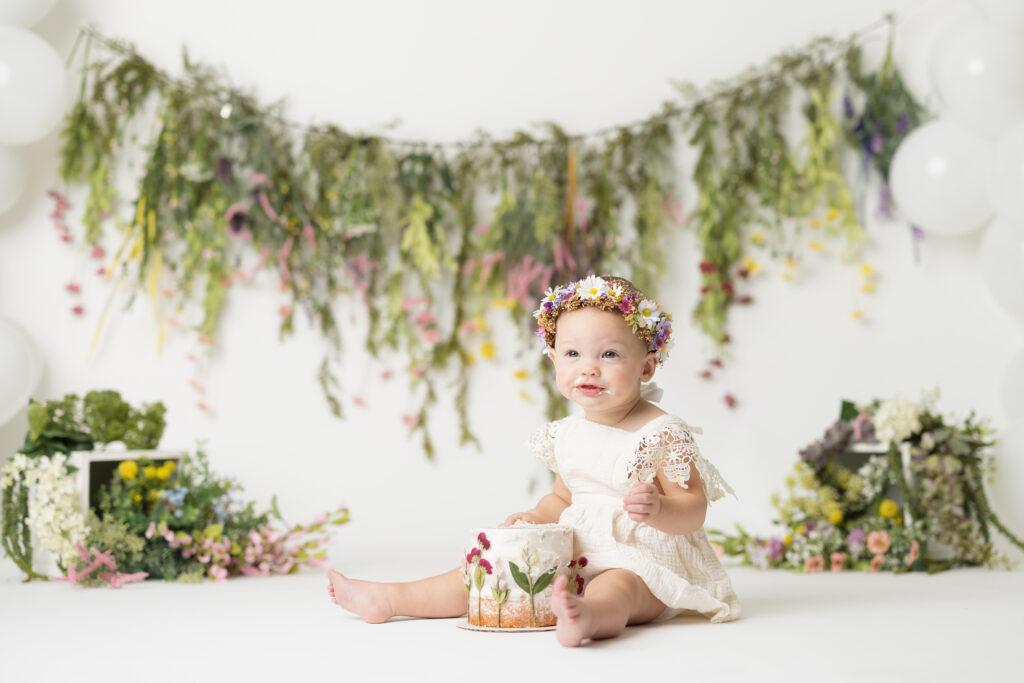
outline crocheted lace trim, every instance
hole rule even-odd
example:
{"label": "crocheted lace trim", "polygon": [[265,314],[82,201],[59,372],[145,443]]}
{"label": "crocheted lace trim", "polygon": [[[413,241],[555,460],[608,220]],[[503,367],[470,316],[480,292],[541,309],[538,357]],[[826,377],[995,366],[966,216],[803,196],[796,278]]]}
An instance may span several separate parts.
{"label": "crocheted lace trim", "polygon": [[679,420],[668,424],[657,432],[643,437],[628,468],[628,475],[631,481],[652,482],[659,468],[663,469],[669,480],[684,488],[689,488],[688,483],[692,468],[697,468],[706,498],[710,502],[720,499],[727,493],[735,496],[733,489],[724,480],[716,467],[704,458],[692,434],[700,431]]}

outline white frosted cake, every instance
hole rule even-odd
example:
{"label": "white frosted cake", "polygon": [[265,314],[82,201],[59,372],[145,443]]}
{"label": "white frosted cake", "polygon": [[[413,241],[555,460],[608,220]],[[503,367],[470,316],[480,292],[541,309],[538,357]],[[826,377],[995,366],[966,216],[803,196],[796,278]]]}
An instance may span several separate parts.
{"label": "white frosted cake", "polygon": [[575,575],[576,562],[572,562],[573,536],[571,528],[554,524],[529,524],[519,521],[514,526],[476,529],[471,532],[470,548],[464,556],[464,576],[468,599],[467,622],[472,627],[500,629],[548,628],[555,626],[556,618],[550,607],[553,579],[559,573]]}

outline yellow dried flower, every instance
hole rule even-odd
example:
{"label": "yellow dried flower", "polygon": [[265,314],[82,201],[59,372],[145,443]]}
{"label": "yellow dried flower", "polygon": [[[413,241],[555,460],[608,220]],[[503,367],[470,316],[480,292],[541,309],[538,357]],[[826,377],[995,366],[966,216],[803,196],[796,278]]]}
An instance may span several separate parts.
{"label": "yellow dried flower", "polygon": [[523,380],[527,378],[529,374],[528,370],[524,369],[520,369],[513,373],[514,378],[518,380]]}
{"label": "yellow dried flower", "polygon": [[808,246],[811,250],[822,252],[825,251],[826,247],[822,242],[817,241],[813,241],[808,244]]}
{"label": "yellow dried flower", "polygon": [[830,207],[826,213],[826,220],[831,222],[837,219],[840,215],[839,210],[834,207]]}
{"label": "yellow dried flower", "polygon": [[118,471],[122,479],[127,480],[133,479],[138,473],[138,464],[132,460],[125,461],[122,461],[118,466]]}
{"label": "yellow dried flower", "polygon": [[866,277],[870,277],[874,272],[873,267],[868,263],[865,262],[860,265],[860,272],[862,276]]}
{"label": "yellow dried flower", "polygon": [[896,518],[899,513],[899,506],[893,501],[889,499],[884,499],[879,507],[879,515],[883,517],[892,519]]}
{"label": "yellow dried flower", "polygon": [[486,341],[481,343],[479,350],[481,356],[487,359],[493,359],[495,356],[495,344],[490,341]]}
{"label": "yellow dried flower", "polygon": [[759,230],[755,232],[750,236],[751,243],[752,242],[759,245],[763,244],[765,240],[764,233],[760,230]]}
{"label": "yellow dried flower", "polygon": [[743,261],[743,266],[750,274],[754,274],[758,272],[762,268],[759,262],[749,257],[745,257]]}
{"label": "yellow dried flower", "polygon": [[837,508],[833,508],[828,515],[829,521],[834,525],[840,524],[843,520],[843,511]]}
{"label": "yellow dried flower", "polygon": [[869,293],[875,291],[875,287],[874,283],[870,282],[866,282],[860,287],[860,291]]}
{"label": "yellow dried flower", "polygon": [[851,311],[850,315],[851,319],[855,320],[862,319],[864,314],[862,310],[858,309]]}

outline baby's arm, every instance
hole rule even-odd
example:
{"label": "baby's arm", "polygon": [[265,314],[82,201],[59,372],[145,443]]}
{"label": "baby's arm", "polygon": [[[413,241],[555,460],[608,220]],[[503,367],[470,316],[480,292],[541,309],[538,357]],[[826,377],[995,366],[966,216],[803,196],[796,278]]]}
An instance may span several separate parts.
{"label": "baby's arm", "polygon": [[707,500],[704,493],[700,475],[694,466],[686,483],[687,489],[669,480],[662,469],[658,470],[657,485],[637,483],[632,486],[623,502],[623,508],[632,520],[645,523],[654,528],[669,534],[677,535],[690,533],[703,527],[707,506]]}
{"label": "baby's arm", "polygon": [[509,526],[519,519],[531,523],[541,524],[546,523],[557,523],[561,514],[571,503],[571,493],[559,475],[556,475],[552,493],[544,495],[532,510],[511,514],[500,526]]}

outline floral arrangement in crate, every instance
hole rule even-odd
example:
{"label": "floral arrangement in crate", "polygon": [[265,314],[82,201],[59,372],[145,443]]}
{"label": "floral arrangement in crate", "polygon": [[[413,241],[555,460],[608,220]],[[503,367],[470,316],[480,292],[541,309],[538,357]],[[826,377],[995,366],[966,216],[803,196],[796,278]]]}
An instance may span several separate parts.
{"label": "floral arrangement in crate", "polygon": [[[145,578],[196,581],[206,578],[221,581],[230,576],[293,573],[303,564],[316,566],[325,563],[330,527],[346,523],[350,515],[345,507],[320,515],[309,524],[288,525],[282,518],[273,498],[270,510],[257,512],[254,503],[240,500],[241,485],[212,472],[203,451],[184,455],[178,462],[128,456],[118,463],[112,477],[99,488],[98,504],[84,513],[69,450],[91,450],[97,445],[119,440],[137,447],[155,448],[163,432],[163,405],[155,404],[136,411],[115,392],[107,391],[31,405],[25,447],[2,470],[2,546],[28,579],[65,580],[73,584],[118,586]],[[51,578],[33,569],[32,535],[53,558],[61,575]],[[132,436],[133,431],[146,434],[145,440]]]}
{"label": "floral arrangement in crate", "polygon": [[936,391],[917,404],[898,397],[861,406],[844,400],[839,418],[820,438],[802,450],[793,474],[787,477],[785,494],[774,493],[772,502],[786,531],[766,538],[751,535],[738,525],[736,535],[711,530],[710,535],[720,553],[741,558],[744,564],[809,572],[854,570],[879,571],[939,571],[958,566],[1010,564],[992,547],[992,529],[997,530],[1024,551],[1024,544],[1001,523],[989,505],[983,481],[994,465],[987,450],[994,442],[994,432],[973,414],[962,420],[942,416],[935,408]]}

